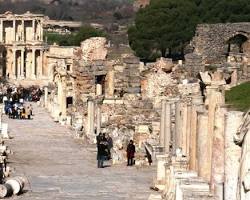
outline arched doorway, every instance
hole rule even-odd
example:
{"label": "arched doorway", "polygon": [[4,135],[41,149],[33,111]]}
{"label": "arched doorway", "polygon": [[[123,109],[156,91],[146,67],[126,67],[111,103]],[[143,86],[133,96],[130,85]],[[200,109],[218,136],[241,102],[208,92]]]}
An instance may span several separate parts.
{"label": "arched doorway", "polygon": [[248,40],[248,38],[244,35],[240,34],[238,34],[234,36],[229,39],[227,43],[228,43],[228,53],[244,53],[244,45]]}

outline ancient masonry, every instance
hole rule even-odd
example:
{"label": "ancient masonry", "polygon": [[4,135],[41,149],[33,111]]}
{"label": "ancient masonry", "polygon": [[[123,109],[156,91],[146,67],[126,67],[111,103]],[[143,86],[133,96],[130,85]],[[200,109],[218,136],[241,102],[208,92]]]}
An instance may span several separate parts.
{"label": "ancient masonry", "polygon": [[250,29],[250,23],[203,25],[199,25],[195,36],[189,46],[185,61],[174,62],[170,59],[162,58],[153,63],[141,63],[139,59],[133,55],[123,54],[114,59],[110,58],[110,45],[105,38],[95,37],[83,41],[79,47],[63,47],[55,45],[50,46],[42,41],[44,17],[28,13],[19,16],[7,13],[1,16],[2,61],[3,76],[9,76],[9,82],[20,83],[38,84],[44,88],[44,95],[39,103],[49,111],[54,120],[67,127],[75,129],[76,137],[87,139],[91,142],[96,142],[96,135],[101,131],[110,134],[114,141],[114,151],[112,155],[114,164],[124,162],[126,155],[124,150],[129,140],[134,138],[136,145],[136,165],[144,165],[148,163],[145,157],[145,148],[152,157],[153,163],[157,165],[157,172],[154,181],[154,188],[159,190],[159,195],[151,195],[149,199],[188,200],[195,199],[244,200],[249,199],[250,184],[249,145],[249,113],[245,114],[237,111],[231,111],[225,104],[224,92],[239,83],[250,79],[249,57],[250,53],[249,43]]}

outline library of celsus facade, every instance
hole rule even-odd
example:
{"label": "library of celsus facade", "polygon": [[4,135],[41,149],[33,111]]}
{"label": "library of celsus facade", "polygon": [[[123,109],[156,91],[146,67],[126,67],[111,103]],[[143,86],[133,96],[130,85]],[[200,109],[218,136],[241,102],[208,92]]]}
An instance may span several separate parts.
{"label": "library of celsus facade", "polygon": [[32,14],[28,12],[22,15],[17,15],[10,12],[6,12],[5,14],[0,15],[0,40],[2,48],[2,56],[3,62],[2,71],[2,75],[12,80],[30,80],[43,79],[45,75],[44,64],[44,51],[46,50],[46,46],[43,40],[43,22],[44,16],[37,14]]}

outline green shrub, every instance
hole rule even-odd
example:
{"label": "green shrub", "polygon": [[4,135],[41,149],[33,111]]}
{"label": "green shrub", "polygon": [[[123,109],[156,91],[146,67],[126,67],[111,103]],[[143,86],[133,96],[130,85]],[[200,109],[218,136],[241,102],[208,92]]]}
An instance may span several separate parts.
{"label": "green shrub", "polygon": [[57,33],[45,33],[45,38],[47,38],[47,43],[51,45],[55,43],[61,46],[79,46],[81,42],[91,37],[105,37],[106,35],[103,31],[99,30],[97,30],[94,28],[90,26],[82,26],[79,31],[75,33],[66,34],[64,35]]}
{"label": "green shrub", "polygon": [[245,82],[247,83],[244,83],[232,88],[231,89],[230,91],[226,91],[226,103],[231,105],[235,108],[242,111],[248,111],[246,110],[250,109],[250,82]]}

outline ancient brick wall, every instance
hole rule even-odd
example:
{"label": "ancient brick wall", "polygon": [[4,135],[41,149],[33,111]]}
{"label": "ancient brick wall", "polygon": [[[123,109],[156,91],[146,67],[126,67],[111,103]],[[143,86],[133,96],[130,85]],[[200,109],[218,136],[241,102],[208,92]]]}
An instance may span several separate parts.
{"label": "ancient brick wall", "polygon": [[228,52],[228,40],[232,38],[237,35],[242,35],[248,38],[250,38],[250,23],[227,23],[225,24],[202,24],[197,26],[196,32],[195,36],[191,42],[191,46],[193,47],[194,51],[193,53],[197,54],[202,56],[202,64],[221,63],[226,62],[226,55]]}

